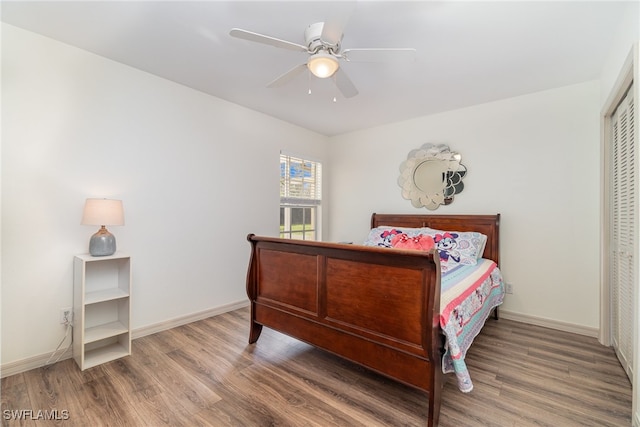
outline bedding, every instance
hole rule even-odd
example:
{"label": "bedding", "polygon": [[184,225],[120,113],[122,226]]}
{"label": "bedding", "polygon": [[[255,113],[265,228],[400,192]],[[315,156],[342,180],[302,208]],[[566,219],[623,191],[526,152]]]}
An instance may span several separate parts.
{"label": "bedding", "polygon": [[480,259],[476,265],[462,265],[443,273],[441,277],[440,326],[446,338],[445,351],[442,363],[443,373],[455,372],[459,389],[463,392],[469,392],[474,388],[464,359],[470,346],[494,308],[502,304],[504,296],[504,285],[501,273],[495,262],[487,259]]}

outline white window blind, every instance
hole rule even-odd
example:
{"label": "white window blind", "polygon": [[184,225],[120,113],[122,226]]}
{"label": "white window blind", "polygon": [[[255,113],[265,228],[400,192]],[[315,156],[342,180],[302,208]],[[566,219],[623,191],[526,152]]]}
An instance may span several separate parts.
{"label": "white window blind", "polygon": [[280,183],[280,195],[281,203],[319,205],[321,201],[321,164],[317,162],[289,156],[285,155],[280,155],[280,169],[281,174]]}
{"label": "white window blind", "polygon": [[281,154],[280,159],[280,237],[305,240],[320,240],[319,229],[319,221],[322,196],[322,165],[318,162],[297,157]]}

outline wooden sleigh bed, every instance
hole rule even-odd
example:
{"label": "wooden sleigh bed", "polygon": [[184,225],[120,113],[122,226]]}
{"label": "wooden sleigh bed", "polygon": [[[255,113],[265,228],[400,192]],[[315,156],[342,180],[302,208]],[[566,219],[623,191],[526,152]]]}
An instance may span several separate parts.
{"label": "wooden sleigh bed", "polygon": [[[373,247],[350,244],[303,241],[256,236],[251,234],[247,237],[252,246],[247,278],[247,293],[251,303],[251,322],[249,343],[258,341],[263,325],[328,351],[398,381],[428,393],[428,427],[437,426],[439,414],[443,381],[442,360],[445,339],[440,326],[440,258],[431,252]],[[421,228],[426,227],[440,230],[475,231],[488,236],[483,257],[499,263],[499,215],[440,215],[374,214],[371,219],[371,229],[382,226]]]}

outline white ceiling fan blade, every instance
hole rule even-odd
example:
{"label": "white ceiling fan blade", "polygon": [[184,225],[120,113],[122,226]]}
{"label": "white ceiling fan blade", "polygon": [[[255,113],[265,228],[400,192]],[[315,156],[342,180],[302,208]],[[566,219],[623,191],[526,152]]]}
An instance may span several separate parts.
{"label": "white ceiling fan blade", "polygon": [[359,93],[355,86],[344,71],[340,67],[336,72],[334,76],[334,80],[336,85],[342,94],[346,98],[350,98],[357,95]]}
{"label": "white ceiling fan blade", "polygon": [[279,87],[285,84],[290,81],[296,76],[304,71],[307,67],[306,62],[291,69],[277,78],[267,85],[268,88],[272,88]]}
{"label": "white ceiling fan blade", "polygon": [[412,48],[365,48],[363,49],[347,49],[343,51],[341,55],[345,60],[353,62],[406,62],[415,60],[416,56],[416,50]]}
{"label": "white ceiling fan blade", "polygon": [[355,10],[357,2],[353,1],[354,2],[343,2],[337,11],[325,20],[320,38],[322,41],[334,46],[338,46],[342,41],[344,30],[348,21]]}
{"label": "white ceiling fan blade", "polygon": [[282,48],[297,51],[308,52],[307,47],[299,44],[283,40],[257,33],[237,28],[232,28],[229,34],[234,37],[247,40],[265,44],[280,48]]}
{"label": "white ceiling fan blade", "polygon": [[324,22],[322,32],[320,38],[323,42],[333,46],[337,46],[341,43],[343,36],[343,29],[346,24],[348,18],[339,21],[333,20],[329,22]]}

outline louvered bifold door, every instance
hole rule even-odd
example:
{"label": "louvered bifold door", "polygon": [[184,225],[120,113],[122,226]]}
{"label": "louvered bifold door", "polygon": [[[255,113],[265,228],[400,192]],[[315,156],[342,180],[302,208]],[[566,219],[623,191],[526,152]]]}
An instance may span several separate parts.
{"label": "louvered bifold door", "polygon": [[634,257],[634,249],[637,233],[635,224],[637,207],[635,181],[635,169],[634,122],[632,89],[630,89],[612,117],[612,140],[611,165],[612,177],[611,223],[611,297],[612,331],[613,344],[619,359],[631,380],[632,378],[633,354],[633,318],[634,282],[637,274]]}

